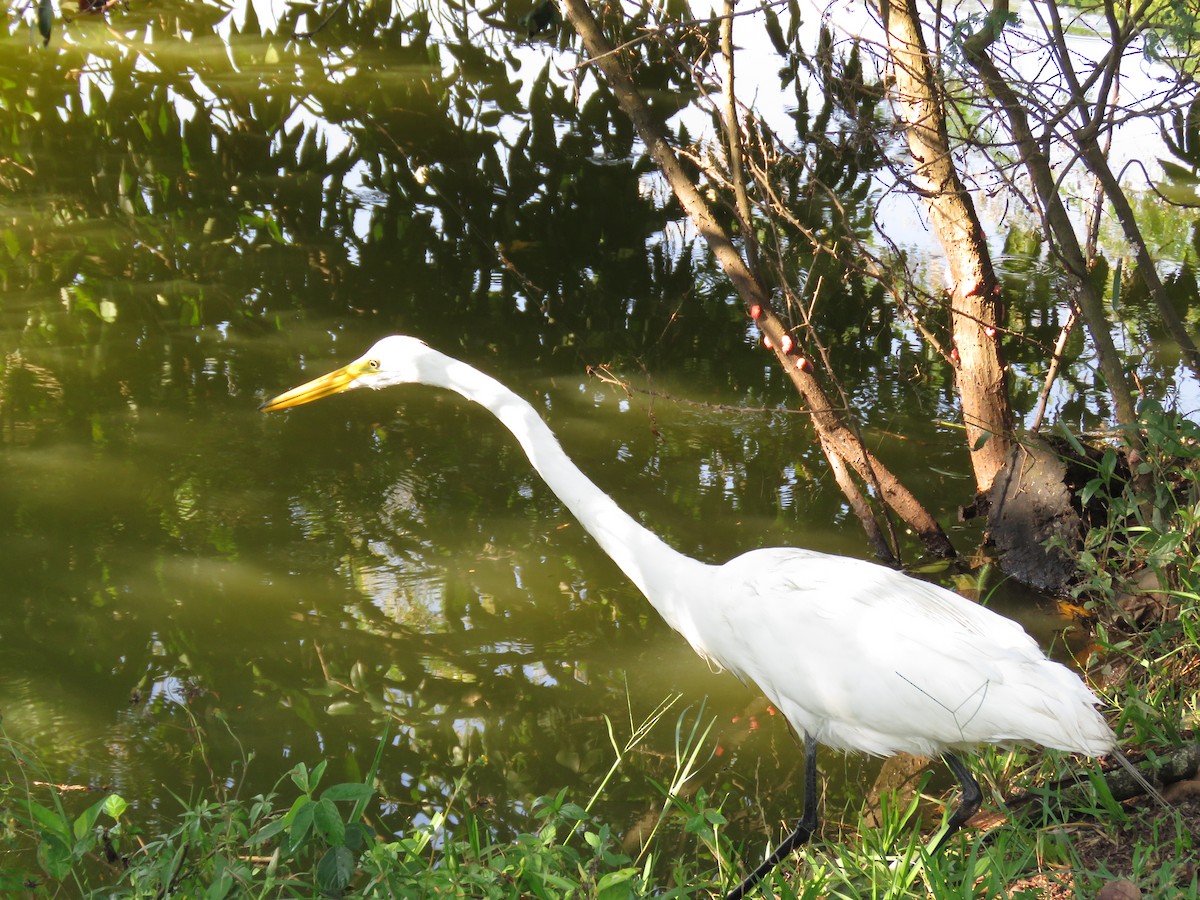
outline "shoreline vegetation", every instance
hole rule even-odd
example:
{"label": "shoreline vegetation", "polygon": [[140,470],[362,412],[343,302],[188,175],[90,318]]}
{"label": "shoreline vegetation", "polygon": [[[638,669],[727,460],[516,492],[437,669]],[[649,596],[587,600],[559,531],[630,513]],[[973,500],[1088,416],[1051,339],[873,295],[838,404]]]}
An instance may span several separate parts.
{"label": "shoreline vegetation", "polygon": [[[1200,225],[1200,20],[1192,2],[990,5],[879,3],[811,10],[791,0],[700,11],[691,3],[247,3],[61,4],[40,0],[10,14],[0,57],[0,281],[3,576],[0,683],[36,673],[0,705],[0,892],[29,897],[720,897],[792,827],[774,804],[802,799],[775,762],[804,758],[778,722],[779,746],[727,779],[734,746],[688,681],[661,665],[667,648],[591,582],[584,541],[550,561],[542,551],[550,501],[529,486],[526,464],[501,474],[507,436],[475,435],[417,400],[407,421],[439,441],[403,450],[382,415],[336,426],[310,419],[256,435],[245,416],[282,374],[335,355],[356,336],[403,324],[526,379],[578,442],[600,444],[602,417],[631,411],[574,384],[585,365],[629,398],[622,371],[663,389],[695,380],[706,397],[767,411],[738,429],[714,412],[661,430],[655,393],[604,450],[603,467],[631,470],[621,489],[690,515],[669,538],[715,556],[731,523],[772,543],[792,529],[856,522],[880,560],[922,547],[941,575],[984,595],[998,570],[1057,595],[1071,619],[1055,655],[1073,662],[1097,693],[1125,752],[1166,796],[1165,806],[1126,790],[1101,763],[1024,748],[982,748],[969,765],[984,786],[983,812],[937,856],[929,852],[956,793],[919,761],[897,759],[838,793],[839,754],[824,755],[823,830],[765,880],[757,894],[785,898],[1196,897],[1200,668],[1200,427],[1197,416]],[[449,627],[437,664],[420,639],[389,658],[399,626],[426,639],[432,614],[408,595],[360,591],[382,558],[379,582],[462,559],[467,530],[478,567],[437,593],[447,620],[480,610],[468,628]],[[966,564],[924,501],[975,498],[965,542],[986,527],[992,540]],[[574,694],[544,715],[536,682],[510,673],[552,657]],[[552,609],[528,655],[509,654],[505,616]],[[502,714],[485,719],[460,663],[487,674]],[[621,666],[643,706],[662,704],[619,723]],[[513,542],[461,526],[502,510]],[[722,442],[683,454],[711,417]],[[1007,504],[1006,484],[1023,500],[1043,490],[1062,504]],[[396,459],[427,465],[421,479],[394,478]],[[416,718],[436,738],[399,746]],[[620,656],[606,640],[619,626],[636,641]],[[520,603],[493,609],[518,573]],[[327,665],[318,641],[352,649]],[[193,647],[219,650],[193,669]]]}
{"label": "shoreline vegetation", "polygon": [[[743,847],[730,842],[720,801],[705,790],[701,770],[716,750],[703,707],[674,714],[672,697],[647,718],[623,746],[608,721],[615,760],[590,799],[568,796],[567,788],[532,803],[528,831],[501,841],[489,827],[487,811],[468,800],[472,769],[487,760],[469,762],[445,805],[412,822],[393,822],[377,789],[389,727],[385,723],[371,767],[359,779],[335,784],[324,761],[296,764],[268,793],[241,797],[238,778],[212,773],[211,786],[198,797],[162,797],[153,810],[135,810],[117,793],[84,785],[63,785],[0,725],[4,777],[0,785],[0,886],[8,895],[138,897],[597,897],[602,898],[715,896],[732,886],[772,834]],[[941,855],[930,855],[940,819],[953,797],[929,790],[929,775],[921,764],[886,765],[864,810],[846,810],[842,827],[831,823],[819,840],[787,860],[762,886],[763,897],[1093,897],[1114,898],[1196,896],[1195,845],[1200,826],[1200,747],[1195,738],[1200,661],[1200,425],[1147,403],[1135,438],[1092,453],[1094,475],[1076,494],[1089,526],[1081,546],[1069,548],[1080,572],[1069,602],[1091,635],[1085,656],[1076,659],[1108,706],[1107,713],[1129,756],[1162,787],[1166,808],[1123,784],[1121,769],[1023,748],[982,748],[972,766],[986,787],[984,809]],[[600,821],[590,809],[645,732],[675,726],[675,777],[661,787],[661,809],[644,840],[623,842],[623,825]],[[192,718],[201,755],[208,728]]]}

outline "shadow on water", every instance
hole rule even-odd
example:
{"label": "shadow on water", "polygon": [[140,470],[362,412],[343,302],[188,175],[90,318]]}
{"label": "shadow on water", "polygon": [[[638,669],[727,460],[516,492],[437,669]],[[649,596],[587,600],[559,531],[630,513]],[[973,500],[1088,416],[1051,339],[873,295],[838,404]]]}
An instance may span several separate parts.
{"label": "shadow on water", "polygon": [[[436,29],[422,12],[375,21],[353,5],[313,43],[260,35],[254,15],[235,27],[223,6],[171,3],[72,23],[47,52],[28,52],[21,26],[0,37],[0,233],[0,707],[9,736],[31,745],[63,781],[111,786],[144,806],[234,776],[249,752],[248,793],[268,788],[293,762],[327,758],[349,778],[365,768],[386,715],[397,723],[382,774],[392,806],[410,819],[439,804],[471,759],[470,801],[492,801],[497,828],[528,828],[527,800],[565,785],[586,798],[612,761],[604,716],[622,733],[676,691],[716,716],[716,754],[701,775],[711,796],[729,796],[747,834],[797,809],[799,753],[785,725],[731,677],[714,675],[657,617],[533,474],[509,436],[481,410],[426,389],[348,396],[271,418],[256,412],[261,399],[356,356],[381,334],[406,330],[495,374],[537,405],[587,474],[679,549],[711,561],[770,543],[865,555],[863,542],[791,402],[787,386],[754,344],[724,283],[679,232],[679,213],[648,188],[625,120],[602,93],[577,105],[539,47],[515,46],[522,70]],[[865,287],[848,279],[833,302],[839,366],[870,442],[946,520],[972,490],[956,431],[937,422],[953,413],[949,377],[895,321],[874,319]],[[602,812],[630,823],[655,806],[674,751],[672,721],[637,750]],[[586,373],[602,363],[656,393],[625,392]],[[866,776],[849,762],[852,797]]]}

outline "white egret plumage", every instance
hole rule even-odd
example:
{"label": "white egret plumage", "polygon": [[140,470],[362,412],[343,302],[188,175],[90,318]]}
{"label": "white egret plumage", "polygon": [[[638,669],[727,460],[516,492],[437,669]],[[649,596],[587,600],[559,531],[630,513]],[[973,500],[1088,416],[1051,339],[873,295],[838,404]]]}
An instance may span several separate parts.
{"label": "white egret plumage", "polygon": [[263,403],[264,411],[285,409],[345,390],[417,383],[449,389],[490,410],[517,439],[535,470],[663,617],[702,657],[760,688],[804,740],[806,755],[804,812],[796,830],[728,896],[739,899],[789,852],[808,840],[817,827],[816,745],[884,757],[901,752],[942,757],[963,787],[960,801],[949,819],[939,847],[977,810],[983,798],[977,782],[955,752],[986,744],[1032,743],[1093,757],[1116,752],[1115,736],[1096,707],[1099,701],[1075,673],[1048,658],[1019,624],[945,589],[870,562],[795,548],[754,549],[722,565],[706,564],[678,552],[626,513],[577,468],[532,406],[491,377],[412,338],[398,335],[383,338],[358,360]]}

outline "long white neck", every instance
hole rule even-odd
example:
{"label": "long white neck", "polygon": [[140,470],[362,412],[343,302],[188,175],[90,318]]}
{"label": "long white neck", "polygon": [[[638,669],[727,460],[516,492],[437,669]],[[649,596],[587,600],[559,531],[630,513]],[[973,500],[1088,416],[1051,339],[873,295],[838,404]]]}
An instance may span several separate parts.
{"label": "long white neck", "polygon": [[638,523],[582,473],[562,449],[554,435],[532,405],[494,379],[466,364],[437,353],[437,364],[422,368],[421,381],[450,389],[488,409],[508,428],[517,439],[533,467],[562,502],[669,623],[675,624],[674,605],[679,588],[705,566],[671,548],[656,535]]}

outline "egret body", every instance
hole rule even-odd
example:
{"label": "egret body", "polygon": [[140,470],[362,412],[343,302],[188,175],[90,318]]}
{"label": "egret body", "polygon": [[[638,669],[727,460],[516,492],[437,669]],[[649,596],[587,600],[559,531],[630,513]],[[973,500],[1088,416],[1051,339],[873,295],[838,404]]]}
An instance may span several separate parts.
{"label": "egret body", "polygon": [[886,757],[900,752],[942,757],[963,786],[962,796],[938,847],[980,807],[980,787],[955,752],[987,744],[1033,743],[1091,757],[1115,751],[1115,736],[1097,709],[1098,700],[1075,673],[1046,657],[1031,637],[1016,623],[950,591],[871,562],[795,548],[755,549],[718,566],[682,555],[627,514],[573,464],[534,407],[493,378],[408,336],[389,336],[377,342],[362,358],[262,404],[265,411],[285,409],[345,390],[418,383],[449,389],[487,408],[512,432],[540,476],[670,625],[707,661],[757,685],[805,741],[806,761],[804,812],[796,831],[728,896],[739,899],[788,853],[808,839],[817,827],[816,745]]}

